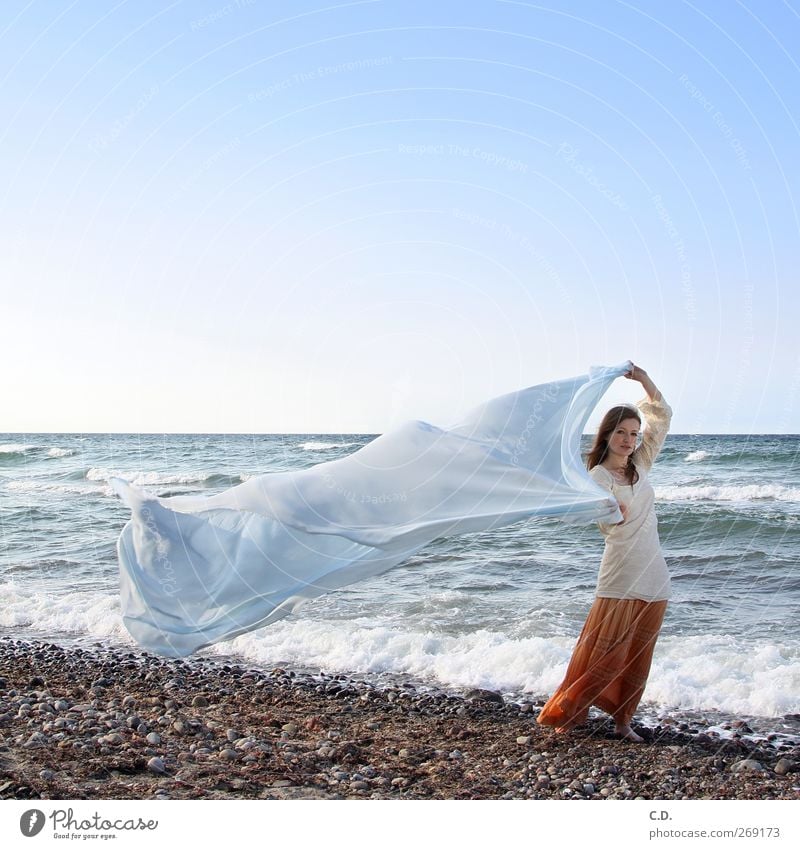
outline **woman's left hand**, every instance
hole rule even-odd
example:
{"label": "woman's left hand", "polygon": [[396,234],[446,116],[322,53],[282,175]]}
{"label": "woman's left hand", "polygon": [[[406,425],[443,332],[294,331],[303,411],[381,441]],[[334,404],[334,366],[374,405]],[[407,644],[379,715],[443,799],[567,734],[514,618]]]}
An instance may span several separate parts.
{"label": "woman's left hand", "polygon": [[637,381],[641,383],[645,379],[648,377],[647,372],[640,367],[633,364],[632,369],[624,373],[624,377]]}

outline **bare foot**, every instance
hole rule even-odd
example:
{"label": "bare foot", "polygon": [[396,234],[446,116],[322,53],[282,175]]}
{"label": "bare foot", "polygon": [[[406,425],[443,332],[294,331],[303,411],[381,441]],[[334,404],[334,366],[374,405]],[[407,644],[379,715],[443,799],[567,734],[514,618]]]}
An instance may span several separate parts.
{"label": "bare foot", "polygon": [[630,725],[618,725],[615,729],[615,734],[622,739],[632,742],[644,742],[644,738],[643,738],[631,729]]}

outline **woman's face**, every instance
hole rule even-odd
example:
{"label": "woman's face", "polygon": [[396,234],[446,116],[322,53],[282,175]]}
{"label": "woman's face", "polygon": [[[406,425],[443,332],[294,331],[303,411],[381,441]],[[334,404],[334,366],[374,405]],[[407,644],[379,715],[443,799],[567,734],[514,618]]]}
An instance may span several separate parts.
{"label": "woman's face", "polygon": [[616,456],[621,461],[627,462],[628,457],[632,454],[637,445],[637,439],[640,429],[640,422],[635,418],[629,418],[623,420],[609,436],[608,441],[609,453]]}

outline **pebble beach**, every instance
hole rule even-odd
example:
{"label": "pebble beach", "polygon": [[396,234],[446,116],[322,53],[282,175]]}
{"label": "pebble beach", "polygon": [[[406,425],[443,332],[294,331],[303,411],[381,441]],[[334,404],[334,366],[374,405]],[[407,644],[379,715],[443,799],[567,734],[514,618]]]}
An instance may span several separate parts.
{"label": "pebble beach", "polygon": [[566,736],[535,723],[542,701],[509,700],[495,690],[422,691],[407,683],[389,683],[368,677],[293,670],[287,664],[259,670],[231,661],[192,658],[180,660],[96,645],[86,649],[4,637],[0,642],[0,799],[657,799],[800,799],[800,746],[792,738],[754,739],[743,720],[723,733],[666,720],[652,727],[633,726],[646,740],[640,744],[614,739],[612,723],[596,717]]}

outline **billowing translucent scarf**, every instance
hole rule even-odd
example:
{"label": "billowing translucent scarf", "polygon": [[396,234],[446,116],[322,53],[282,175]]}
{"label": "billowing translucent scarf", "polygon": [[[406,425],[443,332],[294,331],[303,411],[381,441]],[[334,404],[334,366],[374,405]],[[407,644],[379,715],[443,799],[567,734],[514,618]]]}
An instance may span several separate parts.
{"label": "billowing translucent scarf", "polygon": [[142,647],[165,656],[186,656],[203,647],[273,623],[314,597],[390,570],[437,537],[485,530],[537,516],[556,517],[567,522],[622,521],[616,500],[590,478],[580,458],[580,436],[591,413],[613,380],[632,368],[629,360],[616,367],[591,367],[589,374],[534,386],[489,400],[473,409],[458,423],[444,429],[416,419],[382,435],[346,457],[296,471],[266,473],[216,495],[156,497],[116,477],[109,483],[133,513],[118,540],[122,616],[127,629]]}

